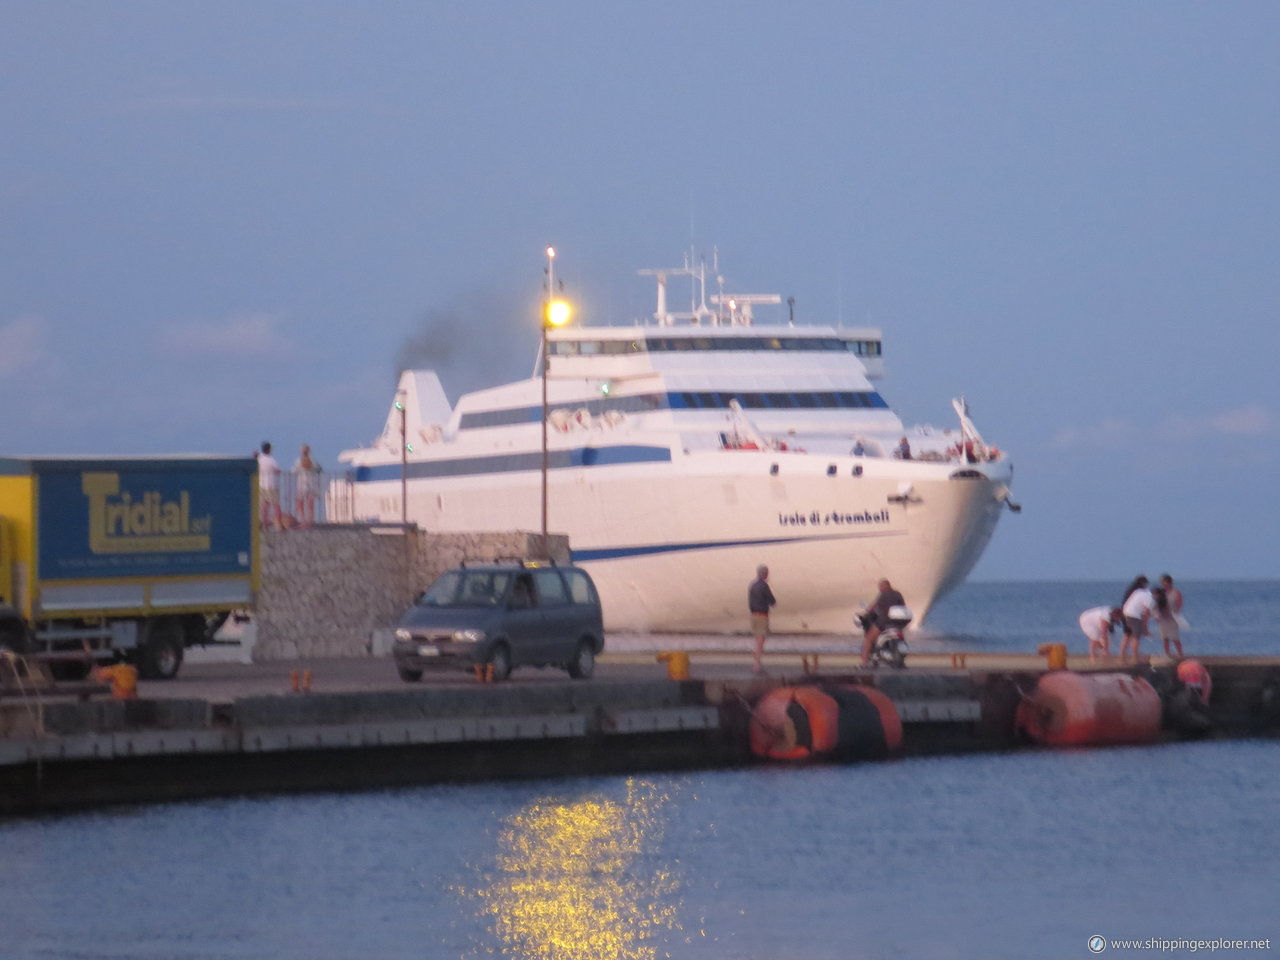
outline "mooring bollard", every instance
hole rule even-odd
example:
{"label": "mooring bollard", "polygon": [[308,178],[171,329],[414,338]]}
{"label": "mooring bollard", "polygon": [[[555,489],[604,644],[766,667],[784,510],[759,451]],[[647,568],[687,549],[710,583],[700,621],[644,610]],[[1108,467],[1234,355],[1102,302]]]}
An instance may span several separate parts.
{"label": "mooring bollard", "polygon": [[1061,670],[1067,668],[1067,649],[1065,644],[1042,644],[1037,649],[1037,653],[1047,656],[1047,665],[1050,670]]}
{"label": "mooring bollard", "polygon": [[137,684],[138,672],[136,668],[127,664],[116,664],[106,667],[97,668],[95,672],[97,677],[101,680],[111,684],[111,694],[114,699],[137,699]]}
{"label": "mooring bollard", "polygon": [[690,679],[689,668],[689,656],[687,652],[681,651],[662,651],[656,657],[657,662],[666,662],[669,680],[686,680]]}

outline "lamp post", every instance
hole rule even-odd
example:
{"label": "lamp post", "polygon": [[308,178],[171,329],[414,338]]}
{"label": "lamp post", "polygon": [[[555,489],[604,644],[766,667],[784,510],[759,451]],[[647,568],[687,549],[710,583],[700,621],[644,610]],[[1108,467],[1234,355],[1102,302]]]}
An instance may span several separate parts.
{"label": "lamp post", "polygon": [[557,252],[549,245],[546,249],[547,263],[547,293],[542,312],[541,373],[541,532],[541,546],[543,557],[549,560],[551,556],[548,534],[548,473],[549,463],[548,440],[548,422],[549,418],[548,399],[549,329],[567,324],[570,316],[570,309],[567,302],[556,298],[554,282],[554,262]]}
{"label": "lamp post", "polygon": [[401,484],[402,526],[407,526],[407,454],[408,450],[406,424],[406,408],[404,390],[398,392],[395,402],[395,406],[399,413],[400,426]]}

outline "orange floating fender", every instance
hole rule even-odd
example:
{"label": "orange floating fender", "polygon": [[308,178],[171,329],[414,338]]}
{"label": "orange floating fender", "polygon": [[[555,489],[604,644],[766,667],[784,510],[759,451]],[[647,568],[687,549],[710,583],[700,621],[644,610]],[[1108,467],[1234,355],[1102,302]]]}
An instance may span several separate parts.
{"label": "orange floating fender", "polygon": [[1075,673],[1067,671],[1054,671],[1040,676],[1034,692],[1019,704],[1015,724],[1036,742],[1051,745],[1081,745],[1148,742],[1158,738],[1161,729],[1162,703],[1154,688],[1145,679],[1120,673]]}
{"label": "orange floating fender", "polygon": [[1201,702],[1208,705],[1212,689],[1212,682],[1210,674],[1206,667],[1198,661],[1193,659],[1182,660],[1178,665],[1176,673],[1178,679],[1187,689],[1199,693]]}
{"label": "orange floating fender", "polygon": [[749,729],[750,748],[755,755],[765,759],[801,761],[830,754],[837,745],[839,707],[832,697],[815,687],[779,687],[765,693],[754,706]]}
{"label": "orange floating fender", "polygon": [[893,702],[881,691],[862,685],[835,687],[830,693],[839,706],[838,737],[835,757],[846,760],[881,759],[901,748],[903,736],[902,722]]}

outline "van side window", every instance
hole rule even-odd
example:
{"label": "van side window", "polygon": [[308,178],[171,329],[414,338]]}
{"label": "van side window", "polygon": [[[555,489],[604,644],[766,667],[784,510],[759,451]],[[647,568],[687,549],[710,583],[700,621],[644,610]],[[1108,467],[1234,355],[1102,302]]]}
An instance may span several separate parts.
{"label": "van side window", "polygon": [[578,570],[565,570],[564,574],[569,584],[570,594],[574,604],[584,605],[596,603],[596,596],[591,582],[585,574]]}
{"label": "van side window", "polygon": [[510,607],[514,609],[525,609],[535,607],[532,581],[528,575],[521,575],[516,580],[511,594]]}
{"label": "van side window", "polygon": [[548,607],[566,605],[568,601],[568,596],[558,571],[551,569],[542,569],[534,571],[534,578],[540,605]]}

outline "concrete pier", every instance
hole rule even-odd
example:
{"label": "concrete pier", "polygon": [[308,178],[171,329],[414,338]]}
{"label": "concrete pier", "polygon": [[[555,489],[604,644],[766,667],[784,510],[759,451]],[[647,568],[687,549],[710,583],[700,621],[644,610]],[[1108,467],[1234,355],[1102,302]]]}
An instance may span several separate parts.
{"label": "concrete pier", "polygon": [[[688,647],[690,679],[672,680],[652,649],[606,653],[593,681],[569,681],[560,671],[520,669],[504,684],[482,684],[465,674],[447,674],[420,684],[403,684],[386,658],[357,658],[265,664],[190,663],[178,680],[143,682],[136,700],[118,700],[85,691],[0,687],[0,812],[21,812],[259,792],[362,789],[435,782],[723,767],[752,763],[746,735],[753,703],[773,686],[859,684],[874,687],[892,701],[903,724],[902,755],[1009,749],[1019,745],[1012,718],[1022,696],[1049,667],[1042,656],[957,654],[912,655],[905,671],[867,670],[854,667],[852,654],[833,649],[794,649],[766,654],[767,676],[752,677],[746,652]],[[1210,710],[1213,736],[1274,735],[1280,728],[1280,658],[1204,658],[1215,686]],[[1159,659],[1129,666],[1072,660],[1070,669],[1119,669],[1158,678],[1171,675],[1173,664]]]}

